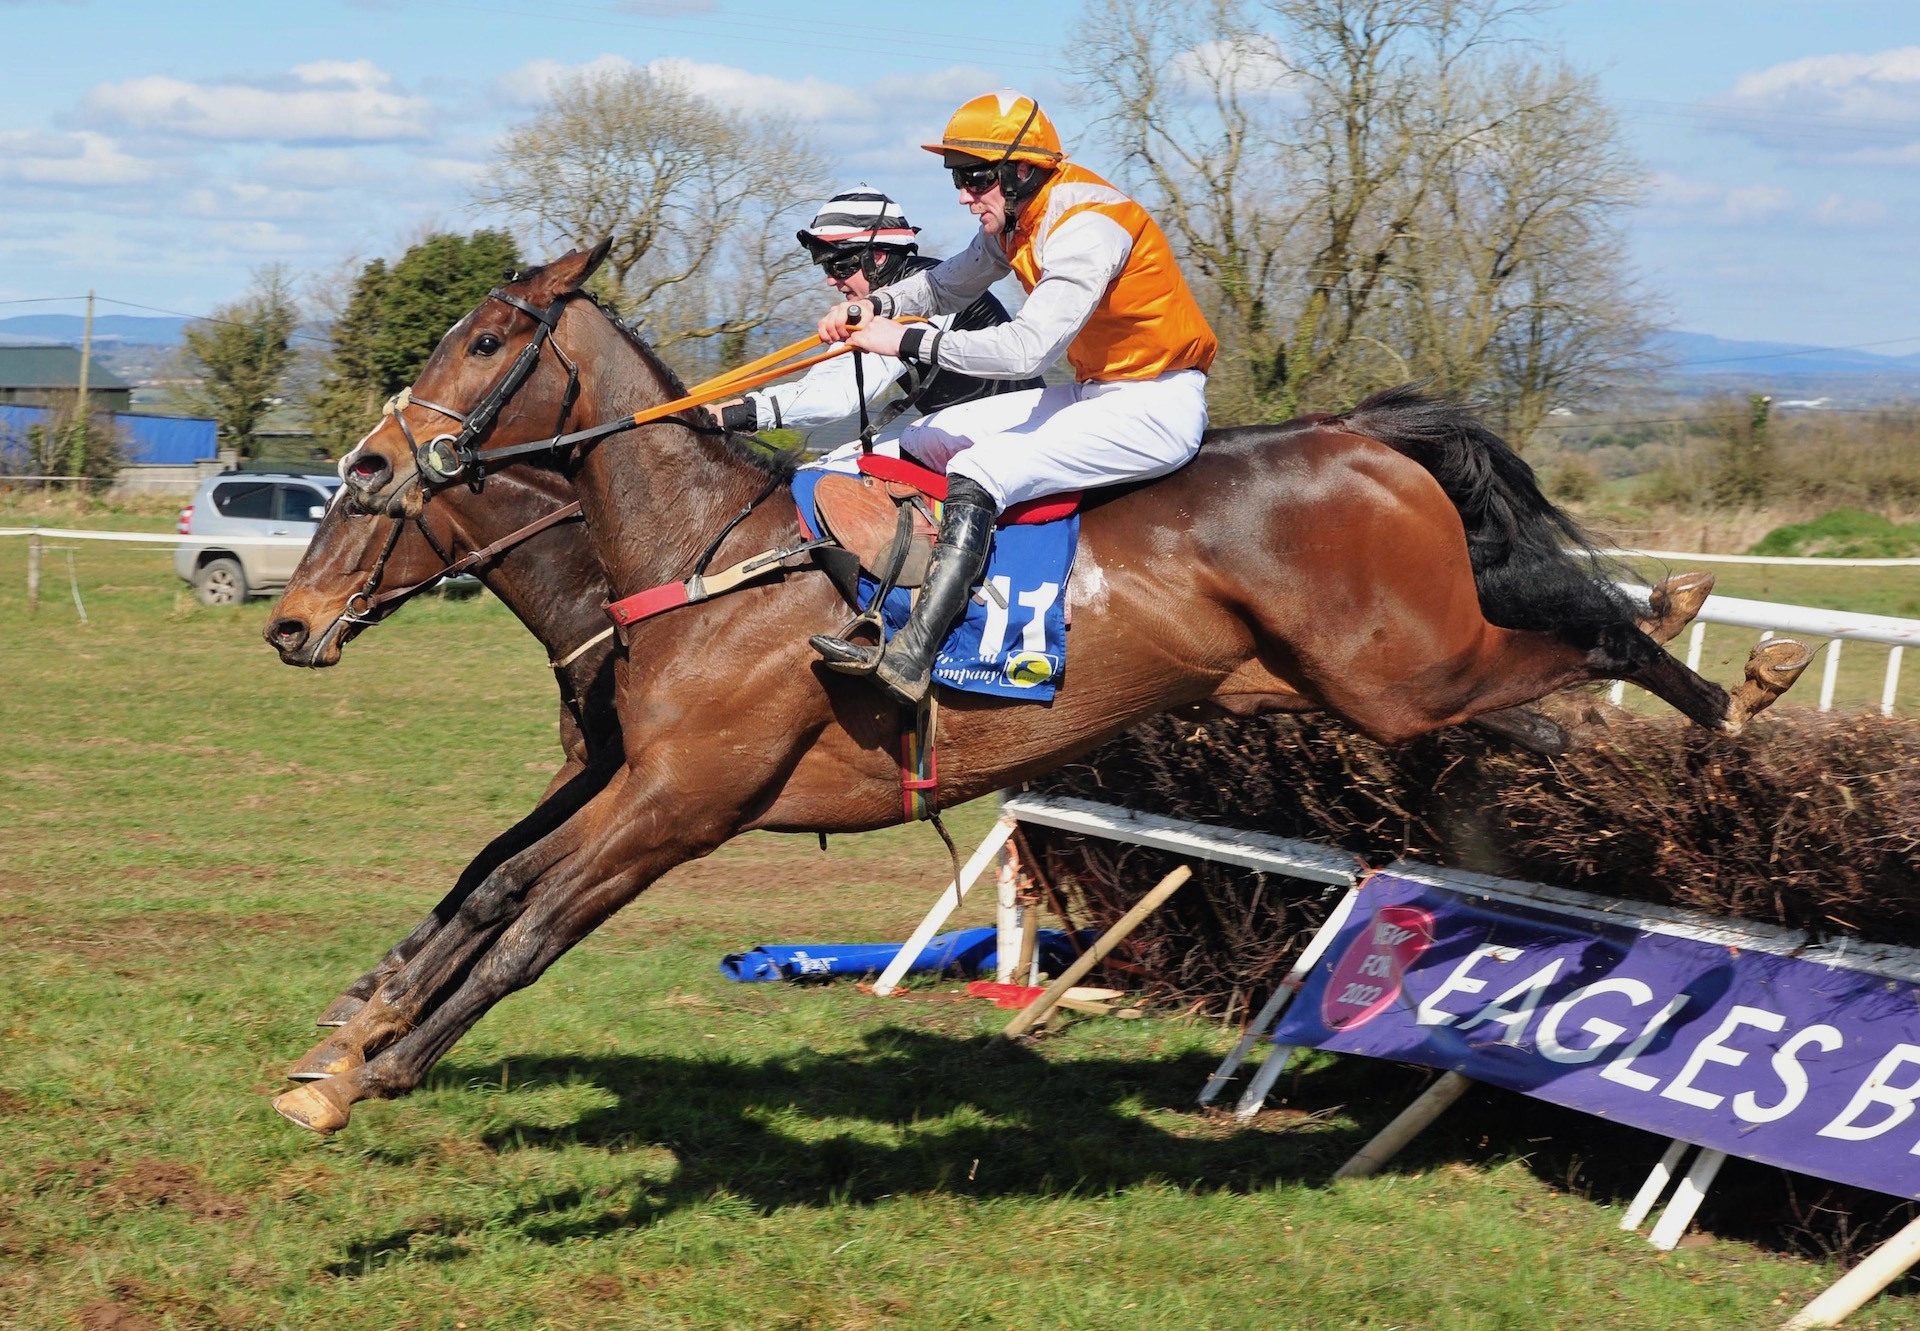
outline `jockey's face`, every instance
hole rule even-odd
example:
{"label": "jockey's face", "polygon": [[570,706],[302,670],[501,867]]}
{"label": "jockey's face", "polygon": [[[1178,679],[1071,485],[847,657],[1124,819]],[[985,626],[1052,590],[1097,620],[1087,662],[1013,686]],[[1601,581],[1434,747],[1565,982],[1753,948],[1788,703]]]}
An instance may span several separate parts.
{"label": "jockey's face", "polygon": [[846,300],[859,300],[871,294],[871,284],[863,266],[844,277],[826,276],[827,283]]}
{"label": "jockey's face", "polygon": [[979,220],[981,231],[988,236],[999,236],[1006,225],[1006,200],[1000,184],[996,181],[987,191],[978,193],[964,187],[957,191],[958,201],[970,211]]}

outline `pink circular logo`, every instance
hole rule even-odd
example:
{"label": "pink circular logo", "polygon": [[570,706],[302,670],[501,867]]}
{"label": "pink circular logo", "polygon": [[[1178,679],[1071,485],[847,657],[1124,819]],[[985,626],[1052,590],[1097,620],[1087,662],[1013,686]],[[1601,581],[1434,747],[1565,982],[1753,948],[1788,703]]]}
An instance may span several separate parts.
{"label": "pink circular logo", "polygon": [[1411,906],[1391,905],[1379,908],[1358,937],[1353,940],[1339,960],[1322,995],[1321,1010],[1324,1023],[1335,1032],[1355,1029],[1379,1014],[1399,997],[1405,972],[1433,941],[1433,919],[1429,912]]}

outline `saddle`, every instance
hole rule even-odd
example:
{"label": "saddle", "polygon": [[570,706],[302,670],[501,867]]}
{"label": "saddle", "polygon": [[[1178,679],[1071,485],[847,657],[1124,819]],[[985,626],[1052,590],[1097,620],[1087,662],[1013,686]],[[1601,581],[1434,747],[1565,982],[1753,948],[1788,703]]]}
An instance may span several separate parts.
{"label": "saddle", "polygon": [[[946,498],[947,477],[911,461],[878,454],[866,454],[858,458],[860,476],[832,472],[820,478],[814,492],[814,510],[830,535],[858,568],[886,585],[914,588],[923,582],[938,526],[930,501]],[[1078,510],[1082,494],[1076,491],[1011,505],[997,520],[996,526],[1039,524],[1068,516]]]}

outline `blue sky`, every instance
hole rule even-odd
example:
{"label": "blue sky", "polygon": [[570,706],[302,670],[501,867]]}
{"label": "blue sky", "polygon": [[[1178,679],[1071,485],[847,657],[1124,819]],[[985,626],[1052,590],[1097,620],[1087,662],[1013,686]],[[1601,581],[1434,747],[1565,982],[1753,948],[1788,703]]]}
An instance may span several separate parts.
{"label": "blue sky", "polygon": [[[831,155],[844,182],[866,179],[901,198],[932,253],[962,243],[969,228],[931,159],[916,148],[963,98],[1008,83],[1037,93],[1058,115],[1077,159],[1100,169],[1099,142],[1077,140],[1061,52],[1071,42],[1079,4],[1005,0],[961,5],[785,6],[766,0],[307,0],[299,5],[92,0],[0,0],[0,42],[10,55],[0,106],[0,302],[97,291],[126,302],[198,314],[243,292],[253,267],[277,260],[318,281],[372,255],[396,253],[429,227],[471,228],[491,220],[466,205],[498,134],[531,113],[551,72],[596,61],[668,62],[709,95],[796,121]],[[1920,351],[1920,0],[1571,0],[1529,22],[1542,44],[1599,77],[1651,179],[1647,204],[1629,222],[1634,259],[1676,327],[1726,336]],[[77,304],[0,304],[0,313],[78,309]]]}

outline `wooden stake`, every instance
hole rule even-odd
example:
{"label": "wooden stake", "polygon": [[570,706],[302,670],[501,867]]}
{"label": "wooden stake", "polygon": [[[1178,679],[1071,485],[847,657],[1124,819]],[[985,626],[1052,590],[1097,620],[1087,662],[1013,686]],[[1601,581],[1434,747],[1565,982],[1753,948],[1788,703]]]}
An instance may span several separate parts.
{"label": "wooden stake", "polygon": [[1442,1076],[1334,1174],[1334,1180],[1372,1176],[1474,1083],[1461,1073],[1449,1071]]}
{"label": "wooden stake", "polygon": [[1002,1032],[1003,1039],[1014,1040],[1026,1033],[1052,1010],[1062,996],[1093,968],[1191,877],[1190,865],[1181,865],[1170,873],[1103,935],[1037,998],[1011,1020]]}
{"label": "wooden stake", "polygon": [[1920,1259],[1920,1218],[1916,1218],[1817,1297],[1785,1324],[1783,1331],[1805,1331],[1810,1328],[1833,1327],[1878,1294]]}

